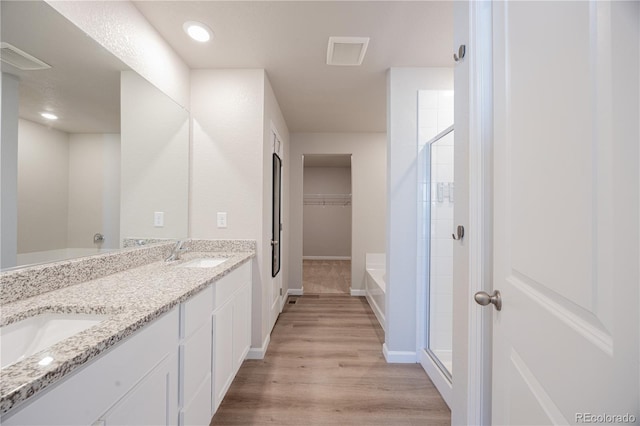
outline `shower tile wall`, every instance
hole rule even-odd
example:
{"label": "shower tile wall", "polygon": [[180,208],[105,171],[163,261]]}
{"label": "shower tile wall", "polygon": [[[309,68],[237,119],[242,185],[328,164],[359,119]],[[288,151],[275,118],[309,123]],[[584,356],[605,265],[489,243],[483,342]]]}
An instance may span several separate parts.
{"label": "shower tile wall", "polygon": [[[455,194],[453,169],[454,151],[453,132],[431,145],[431,176],[425,171],[422,175],[422,204],[426,218],[428,208],[431,213],[430,236],[426,226],[422,233],[422,244],[430,246],[430,260],[423,256],[422,261],[430,264],[430,291],[429,346],[451,372],[452,324],[452,290],[453,248],[451,236],[453,228],[453,209]],[[419,115],[418,144],[422,159],[427,159],[428,142],[441,132],[453,124],[453,90],[423,90],[418,93]],[[431,182],[431,201],[427,197],[426,186]]]}
{"label": "shower tile wall", "polygon": [[422,90],[418,92],[418,109],[419,113],[418,122],[419,123],[418,136],[419,148],[423,148],[424,144],[437,135],[437,134],[453,124],[454,112],[454,94],[453,90]]}

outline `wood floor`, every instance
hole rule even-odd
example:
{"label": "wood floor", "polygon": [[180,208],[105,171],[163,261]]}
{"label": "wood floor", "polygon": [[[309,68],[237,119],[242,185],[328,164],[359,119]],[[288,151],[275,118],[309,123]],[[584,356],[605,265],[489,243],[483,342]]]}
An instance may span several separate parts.
{"label": "wood floor", "polygon": [[305,294],[324,294],[328,293],[335,294],[349,294],[351,285],[351,260],[303,260],[303,288]]}
{"label": "wood floor", "polygon": [[272,333],[269,347],[264,360],[246,360],[210,425],[383,425],[387,426],[410,425],[450,425],[450,411],[419,364],[387,364],[381,352],[384,334],[365,299],[343,295],[310,295],[296,298],[297,303],[286,305]]}

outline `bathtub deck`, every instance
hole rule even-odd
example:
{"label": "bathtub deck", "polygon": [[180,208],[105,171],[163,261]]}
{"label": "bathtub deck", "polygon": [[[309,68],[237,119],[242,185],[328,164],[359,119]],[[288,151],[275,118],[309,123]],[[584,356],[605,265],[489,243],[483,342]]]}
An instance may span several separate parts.
{"label": "bathtub deck", "polygon": [[365,299],[343,295],[312,295],[299,297],[296,304],[286,304],[272,334],[265,360],[246,360],[210,425],[450,425],[450,411],[419,364],[386,364],[381,351],[384,333]]}
{"label": "bathtub deck", "polygon": [[366,290],[366,298],[381,326],[386,330],[385,307],[385,293],[386,285],[384,281],[384,276],[386,272],[384,269],[367,269],[365,273]]}

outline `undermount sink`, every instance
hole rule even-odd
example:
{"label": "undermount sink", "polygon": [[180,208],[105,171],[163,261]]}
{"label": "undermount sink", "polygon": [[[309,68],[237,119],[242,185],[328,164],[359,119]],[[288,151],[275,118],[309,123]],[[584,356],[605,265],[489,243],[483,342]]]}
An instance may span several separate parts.
{"label": "undermount sink", "polygon": [[[0,351],[1,369],[22,360],[67,338],[98,324],[108,318],[108,315],[88,314],[78,314],[74,313],[68,314],[48,313],[34,316],[6,326],[0,327]],[[47,357],[40,361],[40,365],[46,365],[54,359]]]}
{"label": "undermount sink", "polygon": [[198,258],[200,259],[195,259],[187,262],[180,265],[180,267],[197,268],[212,268],[217,266],[223,263],[229,259],[227,258]]}

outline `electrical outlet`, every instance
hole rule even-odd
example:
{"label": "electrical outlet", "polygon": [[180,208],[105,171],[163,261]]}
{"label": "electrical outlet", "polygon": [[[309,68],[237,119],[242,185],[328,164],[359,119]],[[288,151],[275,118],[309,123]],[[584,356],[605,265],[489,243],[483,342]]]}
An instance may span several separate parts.
{"label": "electrical outlet", "polygon": [[225,212],[218,212],[217,215],[217,227],[220,228],[227,228],[227,213]]}
{"label": "electrical outlet", "polygon": [[154,227],[163,227],[164,225],[164,212],[154,212]]}

